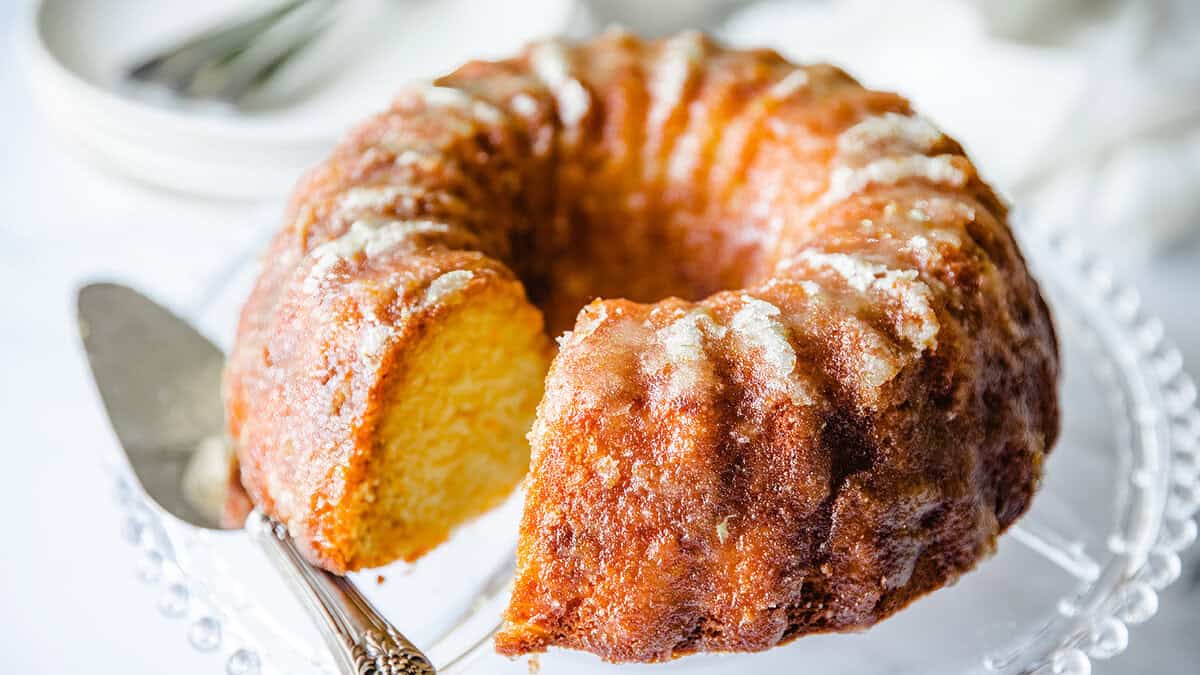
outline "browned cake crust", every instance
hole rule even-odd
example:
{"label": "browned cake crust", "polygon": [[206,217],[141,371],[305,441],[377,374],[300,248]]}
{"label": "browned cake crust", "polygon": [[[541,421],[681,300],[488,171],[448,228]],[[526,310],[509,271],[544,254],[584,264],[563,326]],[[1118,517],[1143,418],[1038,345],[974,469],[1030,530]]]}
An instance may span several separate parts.
{"label": "browned cake crust", "polygon": [[[565,328],[531,435],[532,456],[513,597],[496,648],[509,656],[558,645],[586,650],[613,661],[657,661],[698,650],[763,650],[806,633],[865,628],[971,568],[994,548],[995,537],[1027,509],[1057,432],[1057,349],[1049,315],[1006,224],[1004,208],[955,143],[921,118],[898,95],[869,91],[830,65],[794,67],[770,51],[731,51],[691,33],[652,43],[612,31],[586,44],[540,43],[510,61],[468,64],[430,89],[410,89],[389,111],[365,124],[302,184],[244,316],[228,379],[229,413],[247,488],[255,502],[288,519],[314,559],[337,570],[342,524],[334,517],[340,497],[362,475],[338,471],[356,451],[355,427],[337,420],[369,418],[381,403],[345,346],[360,343],[364,307],[412,332],[439,320],[437,303],[414,312],[421,289],[452,269],[522,283],[553,335]],[[345,235],[353,219],[434,221],[444,227],[403,235],[391,250],[350,260],[336,284],[313,283],[314,248]],[[315,390],[331,368],[352,383],[338,417]],[[389,296],[351,294],[349,281],[386,276]]]}

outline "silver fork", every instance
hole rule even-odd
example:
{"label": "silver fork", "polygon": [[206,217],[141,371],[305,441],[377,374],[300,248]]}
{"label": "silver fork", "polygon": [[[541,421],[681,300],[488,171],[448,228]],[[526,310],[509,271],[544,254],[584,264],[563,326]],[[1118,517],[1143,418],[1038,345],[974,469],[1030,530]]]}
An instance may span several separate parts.
{"label": "silver fork", "polygon": [[127,69],[126,78],[134,83],[164,87],[180,99],[217,101],[236,105],[253,90],[266,82],[290,60],[323,34],[337,18],[341,4],[336,0],[287,0],[257,14],[221,24],[142,60]]}

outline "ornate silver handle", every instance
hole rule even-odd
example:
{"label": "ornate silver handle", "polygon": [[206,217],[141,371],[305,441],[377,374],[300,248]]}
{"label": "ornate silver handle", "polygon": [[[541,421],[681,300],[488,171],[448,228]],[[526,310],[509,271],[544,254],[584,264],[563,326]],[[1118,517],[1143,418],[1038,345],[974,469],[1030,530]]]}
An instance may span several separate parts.
{"label": "ornate silver handle", "polygon": [[435,675],[435,671],[428,658],[386,620],[358,590],[350,580],[315,567],[303,559],[284,527],[255,508],[246,522],[246,529],[261,546],[300,598],[314,620],[336,660],[340,672],[345,675]]}

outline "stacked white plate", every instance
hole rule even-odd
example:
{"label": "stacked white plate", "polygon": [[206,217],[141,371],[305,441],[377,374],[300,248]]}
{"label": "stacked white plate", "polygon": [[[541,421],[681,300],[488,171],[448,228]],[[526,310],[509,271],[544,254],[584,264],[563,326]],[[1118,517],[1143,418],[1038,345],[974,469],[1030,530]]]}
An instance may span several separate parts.
{"label": "stacked white plate", "polygon": [[534,0],[515,6],[466,0],[359,0],[350,5],[342,19],[241,112],[215,105],[185,105],[123,83],[122,70],[141,57],[215,23],[272,3],[225,0],[144,3],[131,0],[45,0],[32,3],[18,29],[18,45],[39,106],[64,134],[114,169],[152,184],[194,194],[239,198],[274,196],[286,190],[305,168],[319,160],[350,125],[385,107],[393,94],[407,81],[432,77],[469,59],[509,54],[527,41],[564,30],[573,4],[568,0]]}

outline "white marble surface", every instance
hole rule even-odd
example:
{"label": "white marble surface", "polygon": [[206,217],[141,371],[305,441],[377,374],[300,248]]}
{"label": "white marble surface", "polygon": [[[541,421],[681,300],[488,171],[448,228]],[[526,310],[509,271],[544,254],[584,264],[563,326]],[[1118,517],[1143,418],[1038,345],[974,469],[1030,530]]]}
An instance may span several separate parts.
{"label": "white marble surface", "polygon": [[[6,357],[0,404],[9,434],[5,447],[5,484],[0,493],[0,508],[8,533],[0,547],[0,671],[8,673],[221,673],[221,661],[189,649],[183,625],[162,619],[153,609],[156,593],[135,580],[132,552],[119,542],[117,507],[97,449],[111,438],[87,378],[73,323],[74,288],[84,279],[118,278],[150,290],[179,309],[186,309],[209,279],[223,272],[227,251],[241,249],[273,223],[256,204],[210,204],[150,189],[109,174],[58,140],[32,109],[27,86],[17,69],[7,39],[16,14],[12,3],[2,3],[0,11],[0,123],[4,139],[0,147],[0,295],[0,352]],[[1193,550],[1182,580],[1164,593],[1159,617],[1132,630],[1130,649],[1116,660],[1096,664],[1095,673],[1196,673],[1200,667],[1200,589]],[[1131,272],[1150,310],[1162,317],[1194,373],[1200,357],[1200,246],[1193,240]]]}

